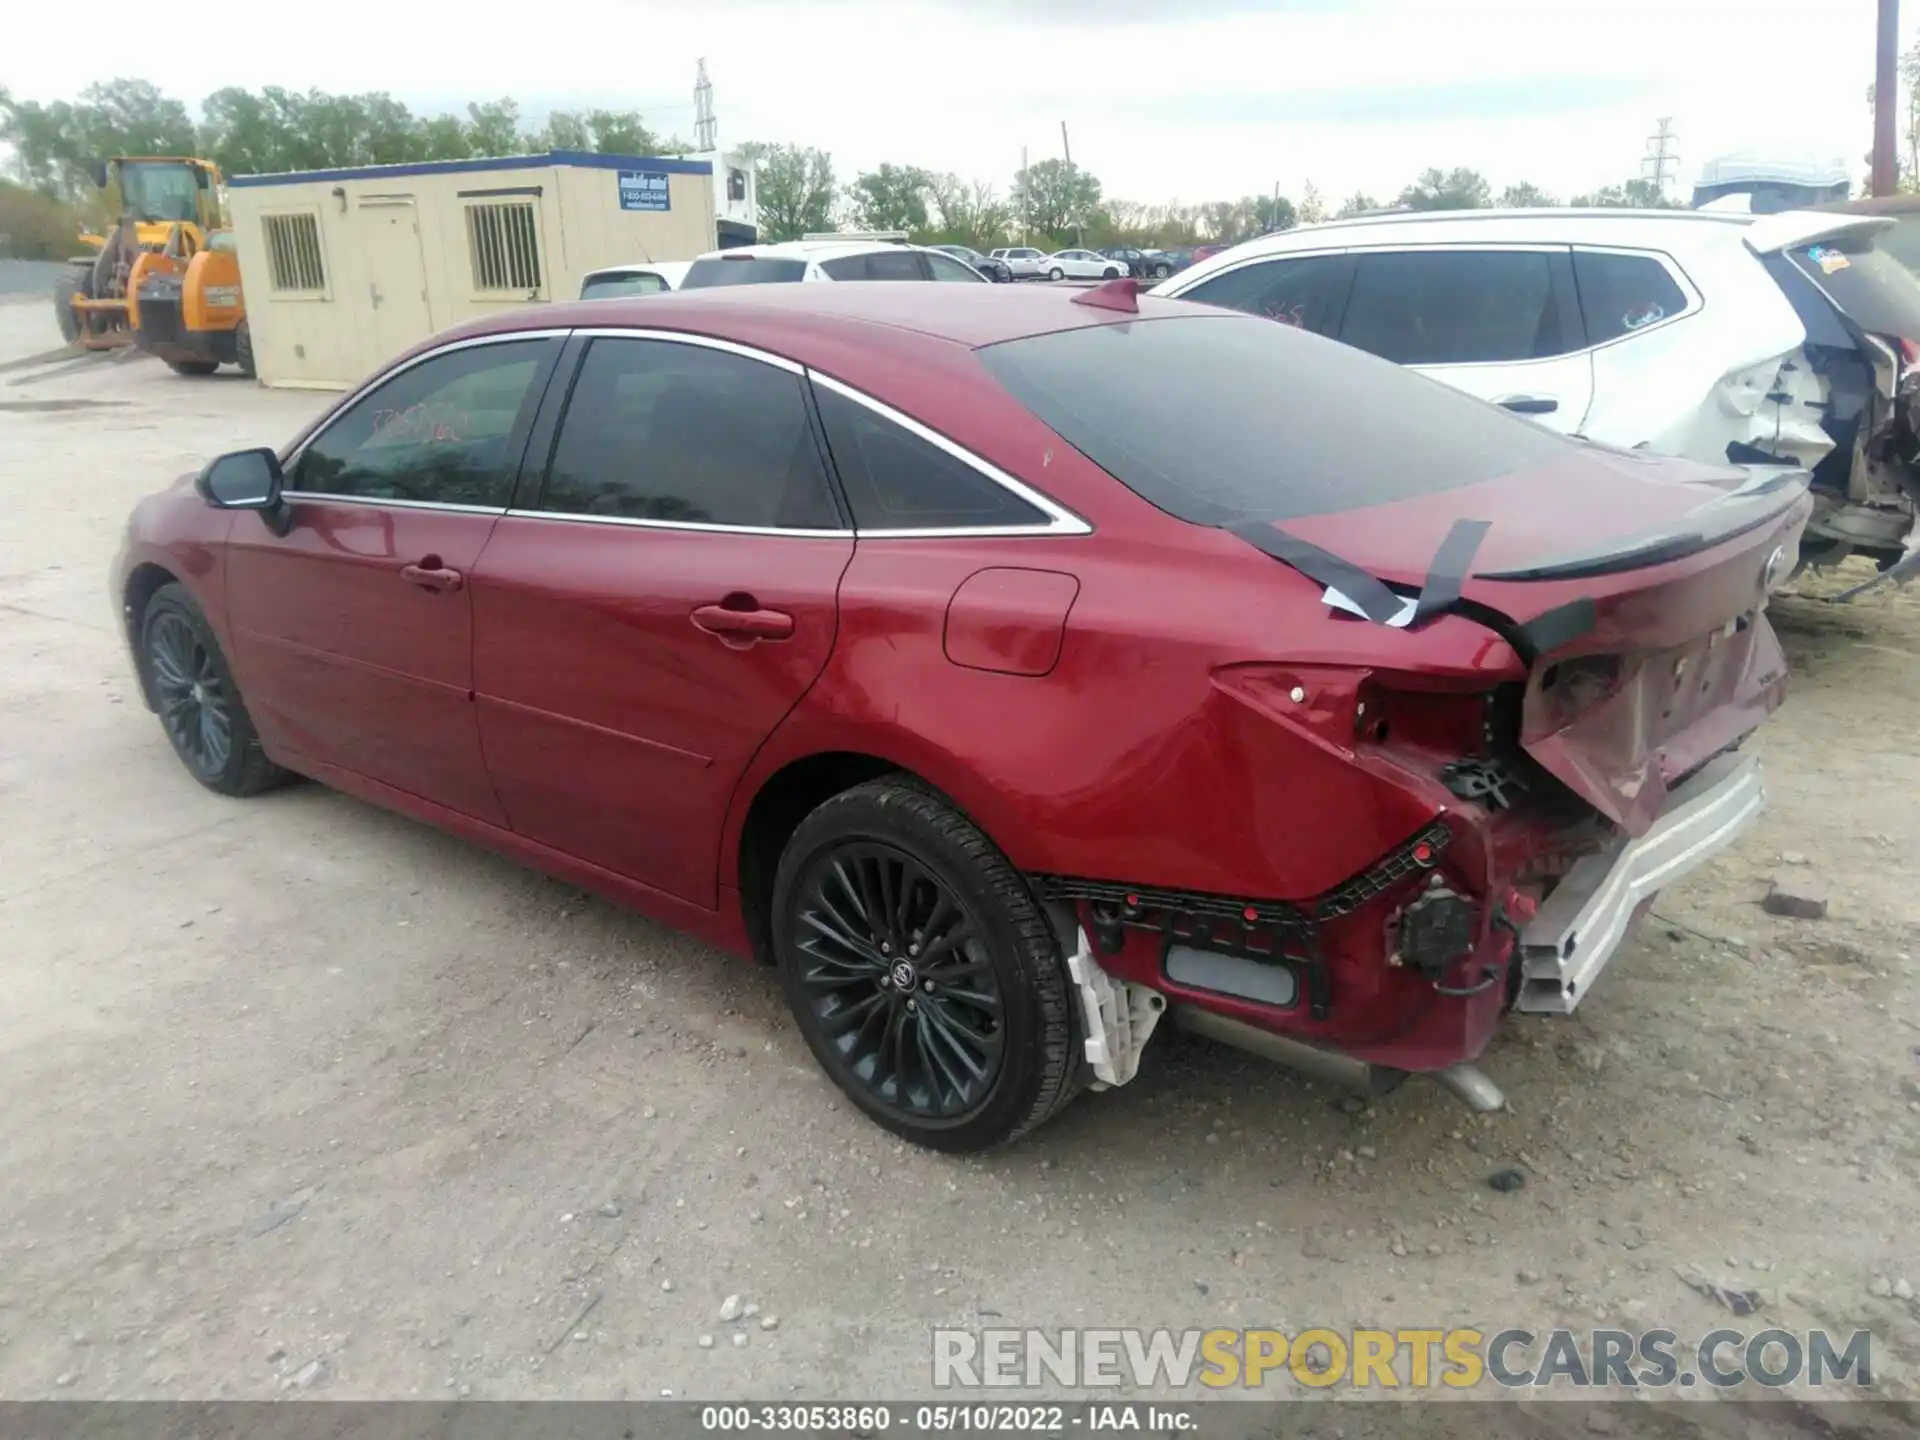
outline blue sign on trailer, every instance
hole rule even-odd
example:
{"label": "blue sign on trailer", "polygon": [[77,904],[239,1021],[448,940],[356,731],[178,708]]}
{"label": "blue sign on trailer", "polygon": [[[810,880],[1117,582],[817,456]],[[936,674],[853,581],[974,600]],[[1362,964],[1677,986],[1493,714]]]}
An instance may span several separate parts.
{"label": "blue sign on trailer", "polygon": [[619,203],[621,210],[665,212],[670,210],[669,175],[660,172],[622,170],[617,173]]}

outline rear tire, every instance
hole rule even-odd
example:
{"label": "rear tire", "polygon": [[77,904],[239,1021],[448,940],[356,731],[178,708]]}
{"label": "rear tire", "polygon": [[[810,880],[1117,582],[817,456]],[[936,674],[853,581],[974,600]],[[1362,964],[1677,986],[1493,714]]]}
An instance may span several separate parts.
{"label": "rear tire", "polygon": [[1055,266],[1049,273],[1049,279],[1056,282],[1065,279],[1064,270]]}
{"label": "rear tire", "polygon": [[1120,273],[1118,269],[1111,267],[1107,267],[1103,272],[1103,279],[1111,280],[1119,277]]}
{"label": "rear tire", "polygon": [[238,325],[235,332],[235,363],[242,374],[249,378],[257,378],[254,354],[251,338],[249,323],[243,319]]}
{"label": "rear tire", "polygon": [[163,585],[153,595],[141,617],[139,643],[140,676],[173,750],[191,775],[206,788],[231,797],[251,796],[286,782],[291,774],[267,759],[226,659],[203,612],[186,589],[176,582]]}
{"label": "rear tire", "polygon": [[949,1152],[979,1151],[1008,1143],[1055,1115],[1077,1092],[1083,1080],[1073,1017],[1074,992],[1054,932],[1024,879],[981,831],[948,803],[906,776],[883,776],[825,801],[800,823],[781,855],[770,912],[774,949],[787,1001],[815,1058],[852,1102],[880,1125],[918,1144]]}
{"label": "rear tire", "polygon": [[218,368],[218,361],[196,359],[188,360],[169,359],[165,363],[177,374],[192,376],[204,376],[213,374]]}
{"label": "rear tire", "polygon": [[73,300],[76,293],[91,296],[91,270],[75,265],[56,280],[52,296],[56,321],[64,342],[71,346],[78,341],[82,332],[82,325],[79,312],[74,309]]}

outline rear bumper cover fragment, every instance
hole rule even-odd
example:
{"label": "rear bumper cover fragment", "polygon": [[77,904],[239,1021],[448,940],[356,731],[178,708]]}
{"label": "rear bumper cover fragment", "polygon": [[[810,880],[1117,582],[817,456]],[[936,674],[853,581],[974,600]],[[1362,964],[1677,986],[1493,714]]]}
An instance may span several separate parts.
{"label": "rear bumper cover fragment", "polygon": [[1526,927],[1522,939],[1522,983],[1514,1007],[1525,1012],[1571,1014],[1614,955],[1639,910],[1663,888],[1675,882],[1727,846],[1755,822],[1765,807],[1764,775],[1757,757],[1729,754],[1710,761],[1671,794],[1663,810],[1644,834],[1620,841],[1605,851],[1582,860],[1558,885]]}

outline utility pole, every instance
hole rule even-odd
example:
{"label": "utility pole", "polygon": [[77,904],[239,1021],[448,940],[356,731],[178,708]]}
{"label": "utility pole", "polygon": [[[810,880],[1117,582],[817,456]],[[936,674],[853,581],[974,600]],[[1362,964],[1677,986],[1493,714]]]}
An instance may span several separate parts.
{"label": "utility pole", "polygon": [[1889,196],[1897,192],[1899,174],[1896,134],[1896,110],[1898,98],[1898,0],[1878,0],[1878,19],[1873,140],[1870,188],[1875,197]]}
{"label": "utility pole", "polygon": [[1020,203],[1023,247],[1030,247],[1029,206],[1028,198],[1030,185],[1027,147],[1023,145],[1021,153],[1020,188]]}
{"label": "utility pole", "polygon": [[696,116],[696,151],[709,152],[717,149],[717,120],[713,106],[713,88],[707,73],[706,60],[701,57],[697,63],[697,78],[694,92]]}
{"label": "utility pole", "polygon": [[1647,151],[1642,163],[1643,176],[1652,182],[1657,197],[1664,200],[1667,193],[1667,181],[1670,170],[1677,170],[1679,158],[1676,148],[1677,138],[1673,133],[1671,117],[1661,117],[1657,122],[1656,133],[1648,138]]}
{"label": "utility pole", "polygon": [[[1077,202],[1078,189],[1076,176],[1071,156],[1067,125],[1063,119],[1061,125],[1063,148],[1068,174],[1068,182],[1071,187],[1070,196]],[[1080,208],[1076,202],[1074,206],[1076,214],[1076,248],[1084,248],[1084,214],[1080,213]]]}

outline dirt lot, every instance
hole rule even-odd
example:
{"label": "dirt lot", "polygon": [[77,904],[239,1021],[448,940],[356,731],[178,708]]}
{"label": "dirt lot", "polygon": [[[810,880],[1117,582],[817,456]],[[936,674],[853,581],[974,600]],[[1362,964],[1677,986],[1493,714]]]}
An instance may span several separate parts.
{"label": "dirt lot", "polygon": [[[1010,1154],[958,1161],[903,1149],[841,1103],[788,1023],[771,977],[458,841],[312,785],[232,803],[194,785],[139,702],[105,592],[106,567],[132,499],[219,449],[281,440],[325,398],[172,376],[150,361],[98,359],[0,370],[0,1271],[0,1397],[899,1396],[928,1390],[932,1325],[1631,1325],[1698,1336],[1723,1323],[1872,1328],[1882,1393],[1920,1394],[1920,1309],[1874,1290],[1920,1279],[1920,804],[1920,592],[1879,594],[1843,610],[1803,595],[1775,609],[1798,672],[1789,704],[1761,739],[1774,805],[1759,833],[1673,894],[1573,1020],[1514,1022],[1486,1061],[1512,1111],[1478,1120],[1423,1082],[1363,1109],[1238,1054],[1169,1036],[1135,1086],[1087,1098]],[[0,363],[45,350],[54,332],[41,303],[0,304]],[[1775,920],[1756,904],[1774,873],[1827,887],[1825,921]],[[1693,1264],[1762,1291],[1762,1315],[1741,1323],[1675,1274]],[[746,1330],[716,1318],[730,1292],[763,1309]],[[1528,1179],[1514,1194],[1486,1184],[1508,1165]]]}

